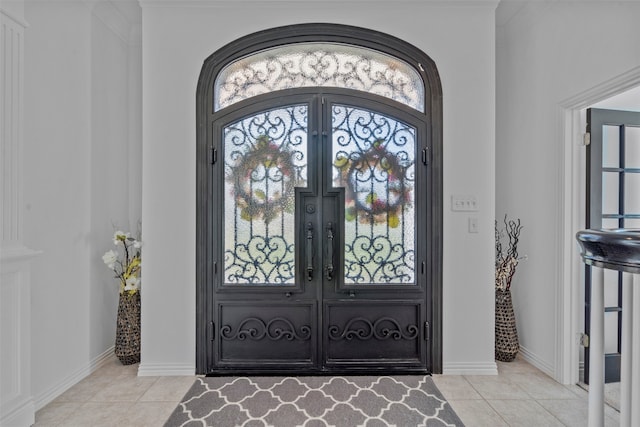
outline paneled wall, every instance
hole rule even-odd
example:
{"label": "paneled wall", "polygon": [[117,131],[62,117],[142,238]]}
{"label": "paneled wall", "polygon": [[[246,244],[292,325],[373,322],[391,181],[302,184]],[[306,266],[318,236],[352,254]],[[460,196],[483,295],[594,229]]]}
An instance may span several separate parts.
{"label": "paneled wall", "polygon": [[24,20],[0,8],[0,35],[1,39],[0,52],[1,57],[0,65],[2,76],[0,83],[1,96],[0,102],[2,126],[0,127],[2,150],[2,188],[2,220],[0,226],[0,237],[3,247],[20,246],[22,239],[22,222],[21,213],[22,187],[20,167],[23,133],[23,106],[24,52],[24,35],[26,24]]}
{"label": "paneled wall", "polygon": [[24,52],[24,35],[27,25],[19,8],[8,10],[0,8],[0,164],[2,204],[0,210],[0,324],[0,425],[31,425],[34,421],[35,409],[31,386],[31,299],[30,260],[36,253],[25,247],[23,240],[22,194],[23,104]]}

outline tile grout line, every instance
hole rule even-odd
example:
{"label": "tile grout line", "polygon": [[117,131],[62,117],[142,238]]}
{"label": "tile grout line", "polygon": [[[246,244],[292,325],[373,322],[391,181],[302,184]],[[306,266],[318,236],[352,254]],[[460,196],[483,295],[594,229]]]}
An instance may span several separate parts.
{"label": "tile grout line", "polygon": [[509,426],[509,424],[504,418],[500,412],[496,410],[476,387],[474,387],[472,383],[463,375],[463,378],[471,387],[481,398],[488,407],[503,421],[505,425]]}

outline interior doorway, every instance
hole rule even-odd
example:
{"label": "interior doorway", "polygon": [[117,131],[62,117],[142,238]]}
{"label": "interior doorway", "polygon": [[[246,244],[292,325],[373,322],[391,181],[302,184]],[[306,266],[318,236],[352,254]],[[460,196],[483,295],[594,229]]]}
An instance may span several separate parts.
{"label": "interior doorway", "polygon": [[[585,224],[586,228],[601,229],[640,228],[640,112],[627,110],[595,108],[587,108],[587,131],[590,136],[587,148],[586,171],[586,195]],[[622,273],[606,271],[604,275],[605,305],[605,370],[604,375],[605,383],[620,382],[622,338],[622,294],[623,280]],[[590,336],[591,288],[591,266],[585,266],[584,299],[585,308],[584,325],[585,337]],[[587,340],[583,340],[584,346],[584,367],[583,382],[588,383],[591,353]]]}
{"label": "interior doorway", "polygon": [[575,240],[575,233],[586,227],[586,150],[584,144],[584,135],[586,127],[586,108],[601,108],[637,111],[640,100],[640,69],[633,69],[627,73],[561,102],[564,125],[563,131],[564,149],[564,204],[561,208],[564,220],[563,257],[565,261],[562,274],[564,286],[558,289],[558,311],[559,327],[557,350],[559,364],[556,373],[556,380],[566,384],[576,384],[583,378],[584,360],[582,341],[584,329],[585,291],[584,286],[585,272]]}
{"label": "interior doorway", "polygon": [[[557,290],[556,318],[558,319],[556,337],[556,367],[553,377],[562,384],[578,384],[583,372],[583,350],[581,342],[584,329],[584,268],[574,234],[585,227],[586,187],[586,151],[584,145],[584,136],[586,125],[586,109],[590,107],[630,109],[637,100],[637,95],[640,90],[640,66],[626,72],[600,84],[559,102],[558,121],[563,124],[559,129],[558,139],[563,142],[557,153],[562,159],[562,197],[558,202],[558,218],[561,218],[560,226],[562,231],[558,250],[561,255],[559,276],[561,285]],[[621,105],[608,104],[619,100],[625,102]]]}

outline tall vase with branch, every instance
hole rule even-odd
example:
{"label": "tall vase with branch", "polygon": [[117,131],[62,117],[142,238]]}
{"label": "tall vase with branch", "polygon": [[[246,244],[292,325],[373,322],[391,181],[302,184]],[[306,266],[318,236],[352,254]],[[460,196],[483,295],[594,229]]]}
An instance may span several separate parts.
{"label": "tall vase with branch", "polygon": [[115,353],[123,365],[133,364],[140,361],[140,309],[141,305],[140,290],[141,255],[141,242],[127,233],[120,231],[116,231],[113,237],[113,242],[117,250],[111,250],[104,254],[103,261],[115,274],[115,278],[119,280],[119,301],[117,317],[115,349]]}
{"label": "tall vase with branch", "polygon": [[[525,258],[520,256],[518,252],[518,245],[522,228],[520,219],[510,221],[506,214],[503,220],[504,228],[499,228],[497,219],[495,223],[495,339],[495,356],[497,360],[509,362],[514,360],[519,350],[519,344],[511,294],[511,284],[519,261]],[[504,240],[507,248],[502,244]]]}
{"label": "tall vase with branch", "polygon": [[[496,255],[495,259],[496,277],[495,286],[497,290],[510,290],[512,280],[519,261],[525,257],[520,257],[518,253],[518,245],[522,227],[520,219],[514,220],[508,220],[506,214],[503,220],[504,225],[504,229],[499,229],[497,219],[495,222],[495,249]],[[505,238],[505,234],[508,241],[508,245],[505,251],[502,243]]]}

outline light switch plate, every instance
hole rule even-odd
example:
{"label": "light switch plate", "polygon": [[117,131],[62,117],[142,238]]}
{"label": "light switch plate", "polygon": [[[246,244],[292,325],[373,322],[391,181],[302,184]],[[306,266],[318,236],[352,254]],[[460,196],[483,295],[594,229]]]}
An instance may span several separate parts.
{"label": "light switch plate", "polygon": [[478,218],[476,217],[469,217],[468,220],[468,232],[471,233],[478,233]]}
{"label": "light switch plate", "polygon": [[469,212],[478,211],[478,198],[474,195],[451,195],[451,211],[464,211]]}

